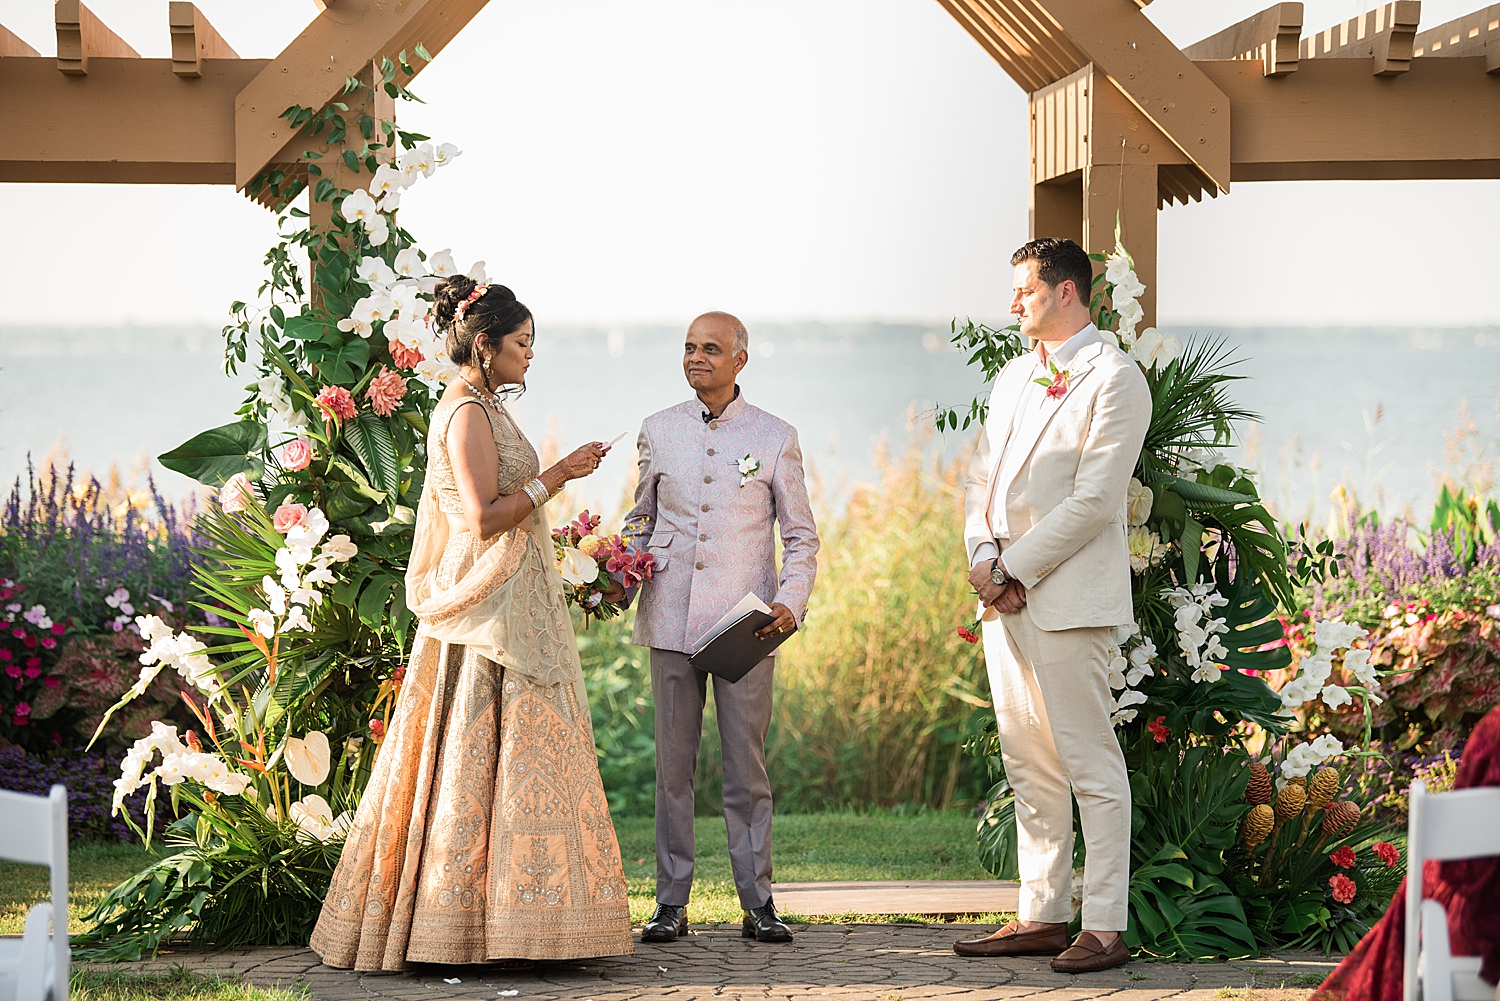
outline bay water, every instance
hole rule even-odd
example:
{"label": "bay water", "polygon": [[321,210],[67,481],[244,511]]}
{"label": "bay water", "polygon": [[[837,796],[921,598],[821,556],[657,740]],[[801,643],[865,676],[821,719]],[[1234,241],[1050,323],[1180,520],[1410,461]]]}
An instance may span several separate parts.
{"label": "bay water", "polygon": [[[1460,425],[1461,404],[1478,430],[1466,447],[1500,453],[1500,326],[1462,329],[1177,328],[1178,335],[1224,337],[1239,362],[1231,394],[1261,420],[1239,429],[1242,443],[1232,454],[1238,462],[1261,470],[1263,491],[1283,518],[1325,517],[1331,489],[1341,482],[1389,514],[1408,509],[1424,517],[1444,471],[1459,472],[1445,452],[1445,435]],[[100,478],[116,463],[127,481],[149,468],[167,496],[185,497],[196,485],[151,460],[201,430],[230,422],[256,373],[223,374],[220,334],[212,327],[0,327],[0,477],[7,484],[55,447]],[[972,449],[974,433],[930,433],[934,404],[964,404],[985,387],[949,342],[949,323],[918,324],[812,322],[751,324],[750,362],[739,381],[748,400],[796,425],[810,472],[825,503],[834,505],[856,485],[877,478],[876,449],[904,447],[913,433],[927,436],[923,446],[951,459]],[[644,416],[690,397],[679,363],[684,325],[552,326],[542,323],[527,392],[512,405],[518,420],[542,450],[566,451],[585,441],[627,436],[578,494],[598,511],[618,512],[633,477],[635,435]]]}

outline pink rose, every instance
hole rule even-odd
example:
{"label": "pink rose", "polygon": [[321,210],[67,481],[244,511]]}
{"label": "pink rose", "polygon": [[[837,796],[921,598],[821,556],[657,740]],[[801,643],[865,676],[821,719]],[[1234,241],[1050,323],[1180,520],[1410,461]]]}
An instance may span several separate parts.
{"label": "pink rose", "polygon": [[285,469],[293,471],[299,471],[307,468],[310,464],[312,456],[312,449],[310,444],[306,439],[298,438],[285,444],[282,448],[280,454],[280,462]]}
{"label": "pink rose", "polygon": [[406,393],[406,381],[397,373],[383,366],[381,372],[371,381],[365,397],[371,402],[372,409],[381,416],[388,416],[393,413]]}
{"label": "pink rose", "polygon": [[330,419],[343,420],[354,417],[356,410],[356,405],[352,396],[348,390],[342,387],[334,386],[325,386],[318,394],[315,401],[324,411]]}
{"label": "pink rose", "polygon": [[285,502],[278,507],[273,516],[273,525],[276,531],[283,534],[287,533],[291,528],[305,526],[309,511],[305,505],[298,503]]}
{"label": "pink rose", "polygon": [[218,499],[221,509],[229,514],[243,511],[255,499],[252,486],[246,474],[242,472],[230,477],[219,490]]}

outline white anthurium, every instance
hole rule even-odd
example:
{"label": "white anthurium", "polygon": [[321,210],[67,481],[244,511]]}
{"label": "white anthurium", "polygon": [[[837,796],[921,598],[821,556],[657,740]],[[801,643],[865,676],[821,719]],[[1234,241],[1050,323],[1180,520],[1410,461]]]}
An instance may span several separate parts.
{"label": "white anthurium", "polygon": [[562,560],[559,565],[559,573],[565,581],[576,588],[593,582],[598,579],[599,571],[598,564],[594,559],[571,547],[564,547]]}
{"label": "white anthurium", "polygon": [[298,838],[306,843],[328,841],[346,834],[352,822],[352,814],[346,811],[337,818],[333,816],[331,808],[324,798],[316,794],[310,794],[288,808],[289,819],[299,828]]}
{"label": "white anthurium", "polygon": [[288,770],[299,783],[309,786],[320,786],[326,779],[330,770],[331,750],[326,734],[320,731],[310,731],[303,738],[289,737],[285,743],[284,756]]}
{"label": "white anthurium", "polygon": [[446,166],[459,156],[462,155],[462,151],[453,143],[441,143],[436,148],[433,155],[433,161],[437,167]]}
{"label": "white anthurium", "polygon": [[1127,511],[1129,527],[1143,527],[1149,518],[1154,502],[1154,495],[1152,490],[1137,479],[1132,477],[1127,487]]}
{"label": "white anthurium", "polygon": [[1134,358],[1142,365],[1147,368],[1152,367],[1154,353],[1159,349],[1163,339],[1161,332],[1156,327],[1148,327],[1137,335],[1131,353]]}
{"label": "white anthurium", "polygon": [[445,248],[430,255],[427,260],[427,266],[432,275],[442,278],[451,277],[459,273],[451,251]]}
{"label": "white anthurium", "polygon": [[403,175],[399,169],[389,164],[379,164],[368,187],[369,194],[376,198],[381,198],[395,191],[399,191],[403,186],[402,179]]}
{"label": "white anthurium", "polygon": [[417,248],[409,247],[396,254],[394,265],[395,272],[402,277],[411,278],[420,277],[426,273],[426,267]]}
{"label": "white anthurium", "polygon": [[357,189],[345,197],[341,205],[340,212],[347,221],[364,223],[367,228],[380,219],[375,202],[369,193],[362,189]]}
{"label": "white anthurium", "polygon": [[1153,363],[1157,370],[1162,370],[1181,357],[1185,349],[1184,343],[1176,334],[1167,333],[1162,336],[1160,345],[1153,354]]}

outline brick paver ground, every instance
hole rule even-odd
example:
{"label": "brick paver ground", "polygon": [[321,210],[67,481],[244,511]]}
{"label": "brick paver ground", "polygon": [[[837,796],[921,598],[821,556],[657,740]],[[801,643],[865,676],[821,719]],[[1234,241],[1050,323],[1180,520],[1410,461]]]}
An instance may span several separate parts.
{"label": "brick paver ground", "polygon": [[961,959],[950,950],[952,941],[981,931],[971,924],[801,925],[791,945],[764,944],[740,938],[738,925],[698,925],[686,939],[667,945],[638,945],[633,957],[538,964],[534,970],[515,972],[489,967],[424,967],[397,974],[357,973],[326,968],[309,949],[281,948],[168,953],[138,969],[181,963],[197,971],[241,974],[253,984],[305,987],[315,1001],[495,1001],[503,996],[539,1001],[621,1001],[638,998],[838,998],[853,1001],[905,1001],[954,998],[975,999],[1043,998],[1065,1001],[1106,998],[1129,1001],[1170,998],[1180,1001],[1232,997],[1272,1001],[1307,997],[1309,978],[1329,971],[1336,960],[1314,955],[1281,954],[1256,960],[1211,964],[1136,963],[1101,973],[1074,975],[1052,973],[1045,958]]}

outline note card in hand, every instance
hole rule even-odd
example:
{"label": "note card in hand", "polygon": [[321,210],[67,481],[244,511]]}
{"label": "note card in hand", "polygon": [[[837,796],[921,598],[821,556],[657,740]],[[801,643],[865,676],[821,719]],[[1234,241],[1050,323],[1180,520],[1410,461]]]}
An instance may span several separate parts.
{"label": "note card in hand", "polygon": [[748,594],[709,631],[688,660],[694,667],[735,683],[764,659],[772,654],[796,629],[762,639],[754,634],[776,619],[774,614],[754,593]]}

